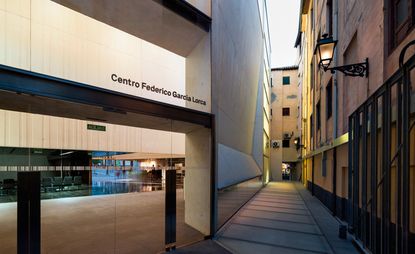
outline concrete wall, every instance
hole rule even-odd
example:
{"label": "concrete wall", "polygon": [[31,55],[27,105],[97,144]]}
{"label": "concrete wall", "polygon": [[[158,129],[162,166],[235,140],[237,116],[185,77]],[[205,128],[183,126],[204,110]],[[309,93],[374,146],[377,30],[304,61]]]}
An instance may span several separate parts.
{"label": "concrete wall", "polygon": [[201,128],[186,134],[186,147],[187,151],[185,159],[186,161],[186,173],[184,186],[185,190],[185,222],[206,235],[210,235],[210,227],[212,219],[210,215],[211,213],[211,203],[209,202],[211,197],[211,183],[210,179],[211,173],[211,130],[209,129]]}
{"label": "concrete wall", "polygon": [[211,17],[211,0],[184,0],[189,3],[201,11],[208,16]]}
{"label": "concrete wall", "polygon": [[[247,1],[239,1],[235,0],[225,1],[213,0],[212,6],[212,111],[216,116],[216,137],[217,153],[219,158],[217,167],[218,171],[218,187],[225,187],[230,184],[239,182],[253,176],[261,174],[263,166],[253,156],[254,139],[260,138],[254,135],[255,126],[264,124],[256,119],[257,102],[260,95],[258,87],[262,78],[261,67],[264,58],[262,52],[264,47],[257,1],[253,0]],[[239,161],[250,161],[249,167],[240,164]]]}
{"label": "concrete wall", "polygon": [[[212,138],[210,129],[201,128],[185,134],[185,145],[188,152],[186,154],[185,200],[185,222],[206,235],[210,235],[211,215],[211,205],[210,201],[211,195],[211,153],[212,149],[211,144]],[[210,32],[201,40],[196,48],[190,53],[186,59],[186,93],[191,94],[198,94],[203,97],[208,94],[210,98],[211,88],[211,65],[210,61],[211,57]],[[203,111],[204,106],[200,105],[192,108]],[[192,107],[191,102],[186,102],[187,106]]]}
{"label": "concrete wall", "polygon": [[[205,35],[199,43],[193,50],[186,58],[185,63],[185,72],[186,90],[186,94],[191,94],[199,98],[210,98],[211,92],[211,64],[210,60],[211,56],[211,47],[210,43],[211,33]],[[197,104],[192,102],[186,101],[186,107],[201,111],[206,111],[210,112],[210,101],[205,105]]]}

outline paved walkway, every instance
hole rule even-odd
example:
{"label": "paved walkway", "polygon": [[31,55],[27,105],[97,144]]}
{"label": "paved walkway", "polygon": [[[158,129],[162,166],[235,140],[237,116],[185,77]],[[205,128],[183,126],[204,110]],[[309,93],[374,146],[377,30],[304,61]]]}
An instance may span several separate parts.
{"label": "paved walkway", "polygon": [[350,240],[342,240],[337,237],[338,227],[338,222],[318,200],[310,195],[308,191],[300,184],[287,182],[270,183],[262,190],[237,213],[225,226],[219,233],[217,237],[217,242],[233,253],[346,253],[358,253],[352,244]]}

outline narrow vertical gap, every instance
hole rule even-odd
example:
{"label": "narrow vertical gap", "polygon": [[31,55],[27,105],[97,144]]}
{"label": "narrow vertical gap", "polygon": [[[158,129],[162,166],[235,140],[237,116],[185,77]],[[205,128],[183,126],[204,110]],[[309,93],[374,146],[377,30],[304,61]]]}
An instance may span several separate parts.
{"label": "narrow vertical gap", "polygon": [[377,97],[375,97],[372,104],[371,110],[370,133],[370,137],[371,141],[370,142],[371,146],[370,150],[371,152],[370,156],[371,164],[371,231],[370,235],[371,241],[370,245],[373,253],[376,253],[376,235],[378,230],[377,225],[377,142],[377,133],[378,117],[377,119],[378,113],[378,101]]}
{"label": "narrow vertical gap", "polygon": [[367,127],[368,113],[367,105],[365,105],[362,114],[362,159],[361,180],[362,184],[361,189],[361,204],[362,202],[361,209],[360,217],[361,219],[361,233],[364,246],[368,245],[367,244],[367,239],[366,234],[367,230],[366,226],[367,206],[367,147]]}
{"label": "narrow vertical gap", "polygon": [[396,117],[396,123],[395,127],[396,133],[396,151],[398,155],[396,159],[396,185],[395,192],[396,190],[395,211],[396,216],[395,227],[395,253],[401,253],[401,238],[402,234],[401,229],[401,204],[402,182],[402,150],[401,146],[402,142],[401,129],[402,131],[402,101],[401,84],[400,82],[396,84],[396,100],[397,104]]}

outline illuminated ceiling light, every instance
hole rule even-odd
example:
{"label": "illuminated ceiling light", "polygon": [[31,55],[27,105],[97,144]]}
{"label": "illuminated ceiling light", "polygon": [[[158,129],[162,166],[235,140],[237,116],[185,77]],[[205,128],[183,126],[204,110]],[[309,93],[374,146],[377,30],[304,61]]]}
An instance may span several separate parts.
{"label": "illuminated ceiling light", "polygon": [[74,153],[74,151],[68,151],[70,152],[65,152],[60,154],[60,156],[63,156],[68,155]]}

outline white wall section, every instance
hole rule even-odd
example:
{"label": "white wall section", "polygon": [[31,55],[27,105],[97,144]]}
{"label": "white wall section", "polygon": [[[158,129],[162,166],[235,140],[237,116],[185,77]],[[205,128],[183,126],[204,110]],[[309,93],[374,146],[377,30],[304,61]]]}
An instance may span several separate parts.
{"label": "white wall section", "polygon": [[[132,152],[153,153],[178,154],[185,154],[185,134],[118,125],[58,117],[4,110],[0,110],[0,146],[9,147],[24,147],[54,149],[64,149],[102,151]],[[106,131],[87,130],[87,124],[94,124],[106,127]]]}
{"label": "white wall section", "polygon": [[210,93],[186,94],[185,67],[185,58],[162,48],[72,10],[49,0],[16,0],[10,1],[0,0],[0,64],[6,65],[27,70],[70,80],[110,90],[166,103],[185,107],[189,99],[189,107],[194,107],[201,111],[210,112]]}

